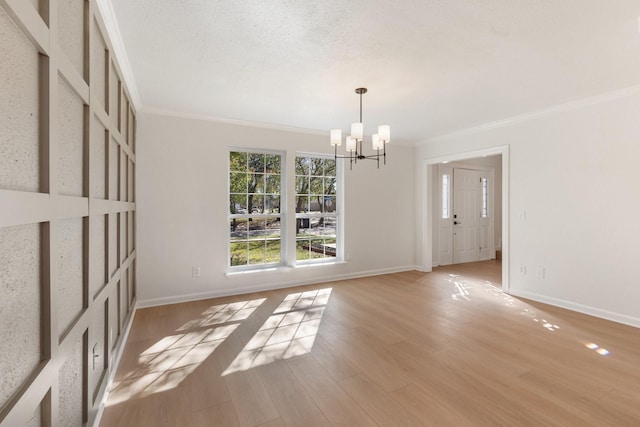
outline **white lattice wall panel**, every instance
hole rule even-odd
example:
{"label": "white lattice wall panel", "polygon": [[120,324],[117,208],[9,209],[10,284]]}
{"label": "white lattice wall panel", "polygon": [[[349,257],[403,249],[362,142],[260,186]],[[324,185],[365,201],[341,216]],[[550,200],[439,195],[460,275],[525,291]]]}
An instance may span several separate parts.
{"label": "white lattice wall panel", "polygon": [[95,0],[0,0],[0,207],[0,404],[0,427],[33,426],[73,427],[93,424],[113,370],[113,360],[122,347],[123,336],[130,322],[136,293],[135,210],[135,112]]}

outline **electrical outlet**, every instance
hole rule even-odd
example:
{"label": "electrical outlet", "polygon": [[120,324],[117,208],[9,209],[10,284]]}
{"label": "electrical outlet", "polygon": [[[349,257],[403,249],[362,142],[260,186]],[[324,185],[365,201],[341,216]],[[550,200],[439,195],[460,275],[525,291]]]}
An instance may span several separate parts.
{"label": "electrical outlet", "polygon": [[526,276],[526,266],[520,266],[520,270],[521,274]]}
{"label": "electrical outlet", "polygon": [[192,277],[200,277],[201,273],[200,267],[198,266],[194,266],[192,269]]}

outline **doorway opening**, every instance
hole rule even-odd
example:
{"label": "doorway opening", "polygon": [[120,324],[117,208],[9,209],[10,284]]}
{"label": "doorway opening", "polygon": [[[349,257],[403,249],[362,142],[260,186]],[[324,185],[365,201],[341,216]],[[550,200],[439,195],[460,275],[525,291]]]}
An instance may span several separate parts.
{"label": "doorway opening", "polygon": [[508,216],[509,196],[509,146],[463,153],[425,160],[424,169],[426,180],[423,195],[424,216],[423,233],[423,270],[429,271],[436,266],[474,262],[496,259],[501,260],[502,280],[502,290],[506,292],[509,287],[509,220]]}

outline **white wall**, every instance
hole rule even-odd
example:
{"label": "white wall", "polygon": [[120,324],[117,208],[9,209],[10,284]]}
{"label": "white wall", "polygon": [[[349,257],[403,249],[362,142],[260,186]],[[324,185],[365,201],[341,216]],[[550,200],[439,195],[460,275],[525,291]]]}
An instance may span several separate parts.
{"label": "white wall", "polygon": [[[283,268],[279,270],[227,276],[227,242],[229,230],[227,215],[227,162],[229,146],[282,150],[290,158],[297,152],[332,153],[328,137],[146,113],[140,113],[138,129],[137,221],[138,225],[138,291],[139,305],[150,305],[272,288],[349,277],[410,269],[414,268],[414,173],[412,163],[414,148],[389,144],[388,149],[388,164],[377,170],[373,161],[358,164],[351,172],[346,162],[345,170],[345,253],[351,253],[351,261],[343,264],[297,268]],[[201,277],[191,278],[192,266],[201,266]]]}
{"label": "white wall", "polygon": [[[510,234],[510,253],[509,292],[623,322],[640,326],[640,288],[637,284],[640,232],[636,217],[640,209],[640,119],[640,87],[622,91],[560,107],[537,115],[467,132],[462,132],[422,144],[416,155],[418,214],[417,219],[425,215],[422,198],[428,181],[423,160],[506,145],[510,145],[510,229],[502,232]],[[430,252],[430,243],[417,238],[416,259],[423,260],[423,251]],[[417,235],[423,235],[422,221],[416,220]],[[545,268],[545,278],[538,277],[538,268]],[[520,272],[520,266],[526,266],[526,275]]]}

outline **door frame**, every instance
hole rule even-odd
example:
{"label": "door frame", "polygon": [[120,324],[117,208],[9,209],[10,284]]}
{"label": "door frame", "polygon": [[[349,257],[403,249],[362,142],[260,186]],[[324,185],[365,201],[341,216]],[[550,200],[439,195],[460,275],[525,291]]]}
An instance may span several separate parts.
{"label": "door frame", "polygon": [[433,169],[435,165],[445,162],[462,162],[469,159],[500,154],[502,158],[502,273],[502,290],[508,293],[510,280],[510,235],[509,220],[510,194],[509,145],[456,153],[439,157],[430,158],[422,160],[422,170],[425,188],[421,195],[423,216],[422,221],[422,271],[428,272],[432,271],[433,261],[433,221],[438,208],[434,202],[434,191],[437,191],[437,184],[434,180]]}

